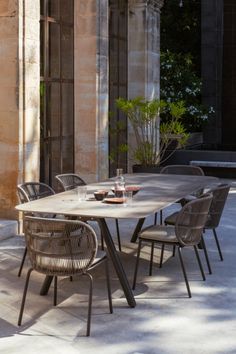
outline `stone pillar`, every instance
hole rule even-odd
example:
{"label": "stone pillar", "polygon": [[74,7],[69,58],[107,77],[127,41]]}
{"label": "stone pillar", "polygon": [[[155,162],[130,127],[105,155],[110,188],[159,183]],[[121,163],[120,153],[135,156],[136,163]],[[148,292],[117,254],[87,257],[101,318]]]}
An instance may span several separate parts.
{"label": "stone pillar", "polygon": [[209,0],[207,1],[201,1],[201,40],[202,44],[201,48],[202,62],[201,66],[202,70],[203,87],[202,90],[202,102],[208,106],[212,106],[215,111],[214,117],[213,117],[204,130],[204,142],[211,144],[221,144],[222,118],[222,69],[223,47],[223,27],[224,5],[224,0]]}
{"label": "stone pillar", "polygon": [[[129,0],[128,34],[128,97],[133,98],[137,96],[141,96],[149,100],[155,98],[159,98],[160,94],[160,10],[164,3],[164,0]],[[129,133],[128,138],[128,142],[129,146],[135,146],[136,142],[133,132],[130,126],[128,128]],[[128,158],[129,164],[128,169],[131,173],[133,163],[131,154],[130,153]]]}
{"label": "stone pillar", "polygon": [[104,179],[108,177],[108,0],[81,0],[75,2],[75,172],[82,176],[88,182]]}
{"label": "stone pillar", "polygon": [[159,83],[160,85],[160,10],[165,0],[129,0],[128,40],[128,94],[129,98],[140,96],[150,99],[159,97],[160,91]]}
{"label": "stone pillar", "polygon": [[39,0],[0,0],[0,46],[1,50],[0,63],[1,70],[0,81],[0,154],[1,158],[0,171],[0,218],[12,218],[16,217],[15,206],[18,202],[16,194],[16,188],[17,184],[27,180],[37,180],[39,175],[39,61]]}

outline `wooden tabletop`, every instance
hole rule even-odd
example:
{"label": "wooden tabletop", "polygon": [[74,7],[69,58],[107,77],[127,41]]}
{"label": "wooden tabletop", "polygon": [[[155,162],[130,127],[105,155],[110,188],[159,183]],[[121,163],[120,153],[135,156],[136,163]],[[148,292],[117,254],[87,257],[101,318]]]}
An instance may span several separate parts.
{"label": "wooden tabletop", "polygon": [[97,218],[144,218],[157,211],[164,208],[189,194],[209,185],[216,183],[217,179],[213,177],[180,175],[148,174],[125,174],[126,185],[136,185],[140,186],[140,190],[133,198],[132,205],[114,204],[109,204],[99,201],[93,199],[93,192],[100,189],[105,189],[111,191],[115,181],[111,179],[107,181],[94,184],[87,185],[87,197],[86,201],[78,201],[76,190],[72,190],[56,194],[48,197],[23,204],[17,205],[16,209],[23,212],[49,213],[80,216],[87,216]]}

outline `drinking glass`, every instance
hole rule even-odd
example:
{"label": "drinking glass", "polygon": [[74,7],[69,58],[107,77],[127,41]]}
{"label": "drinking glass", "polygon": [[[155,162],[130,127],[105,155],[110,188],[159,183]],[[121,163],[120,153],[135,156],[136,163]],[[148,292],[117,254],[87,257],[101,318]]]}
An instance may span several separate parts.
{"label": "drinking glass", "polygon": [[77,196],[79,201],[83,201],[86,200],[87,191],[87,187],[85,186],[78,186],[77,189]]}
{"label": "drinking glass", "polygon": [[131,206],[133,201],[133,192],[128,190],[129,191],[125,191],[124,194],[124,205],[127,206]]}

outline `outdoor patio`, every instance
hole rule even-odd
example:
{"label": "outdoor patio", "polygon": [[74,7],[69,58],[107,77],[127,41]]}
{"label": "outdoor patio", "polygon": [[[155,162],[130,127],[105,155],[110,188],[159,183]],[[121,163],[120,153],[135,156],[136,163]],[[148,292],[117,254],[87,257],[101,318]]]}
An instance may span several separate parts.
{"label": "outdoor patio", "polygon": [[[19,236],[14,236],[0,242],[1,289],[0,294],[0,352],[6,354],[19,353],[78,353],[129,354],[202,353],[211,354],[236,353],[236,318],[235,314],[236,302],[236,268],[235,255],[236,239],[235,235],[236,225],[235,211],[236,199],[236,182],[232,182],[232,186],[218,231],[225,262],[220,261],[211,231],[207,231],[206,238],[213,272],[212,276],[206,273],[207,281],[203,282],[192,250],[185,249],[184,256],[193,296],[190,300],[187,294],[178,259],[171,257],[172,252],[165,252],[165,262],[162,270],[155,265],[152,278],[148,276],[148,270],[150,249],[146,247],[142,250],[138,283],[134,294],[138,305],[134,308],[129,308],[111,264],[112,293],[114,313],[110,315],[106,293],[105,278],[102,266],[94,271],[94,296],[92,318],[91,337],[85,337],[86,330],[87,300],[88,288],[86,283],[77,278],[70,282],[68,278],[60,279],[58,286],[58,307],[52,307],[52,289],[45,298],[39,295],[43,277],[36,272],[32,274],[22,325],[18,328],[17,321],[23,288],[28,264],[25,265],[21,278],[16,277],[24,247],[24,239]],[[132,282],[137,245],[128,242],[136,221],[121,221],[122,249],[121,259],[130,281]],[[110,226],[116,241],[115,223],[113,219]],[[179,206],[175,205],[165,210],[165,216]],[[157,251],[154,259],[158,263],[159,255]],[[206,269],[205,259],[201,253],[205,269]],[[153,222],[151,217],[146,224]]]}

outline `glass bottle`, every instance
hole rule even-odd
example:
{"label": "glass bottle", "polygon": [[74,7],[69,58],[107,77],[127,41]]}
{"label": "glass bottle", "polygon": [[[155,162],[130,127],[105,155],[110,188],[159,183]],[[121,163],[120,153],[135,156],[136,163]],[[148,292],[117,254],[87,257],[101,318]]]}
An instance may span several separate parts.
{"label": "glass bottle", "polygon": [[116,170],[116,176],[114,189],[115,197],[123,197],[125,190],[125,179],[123,175],[123,169],[120,169],[120,168]]}

